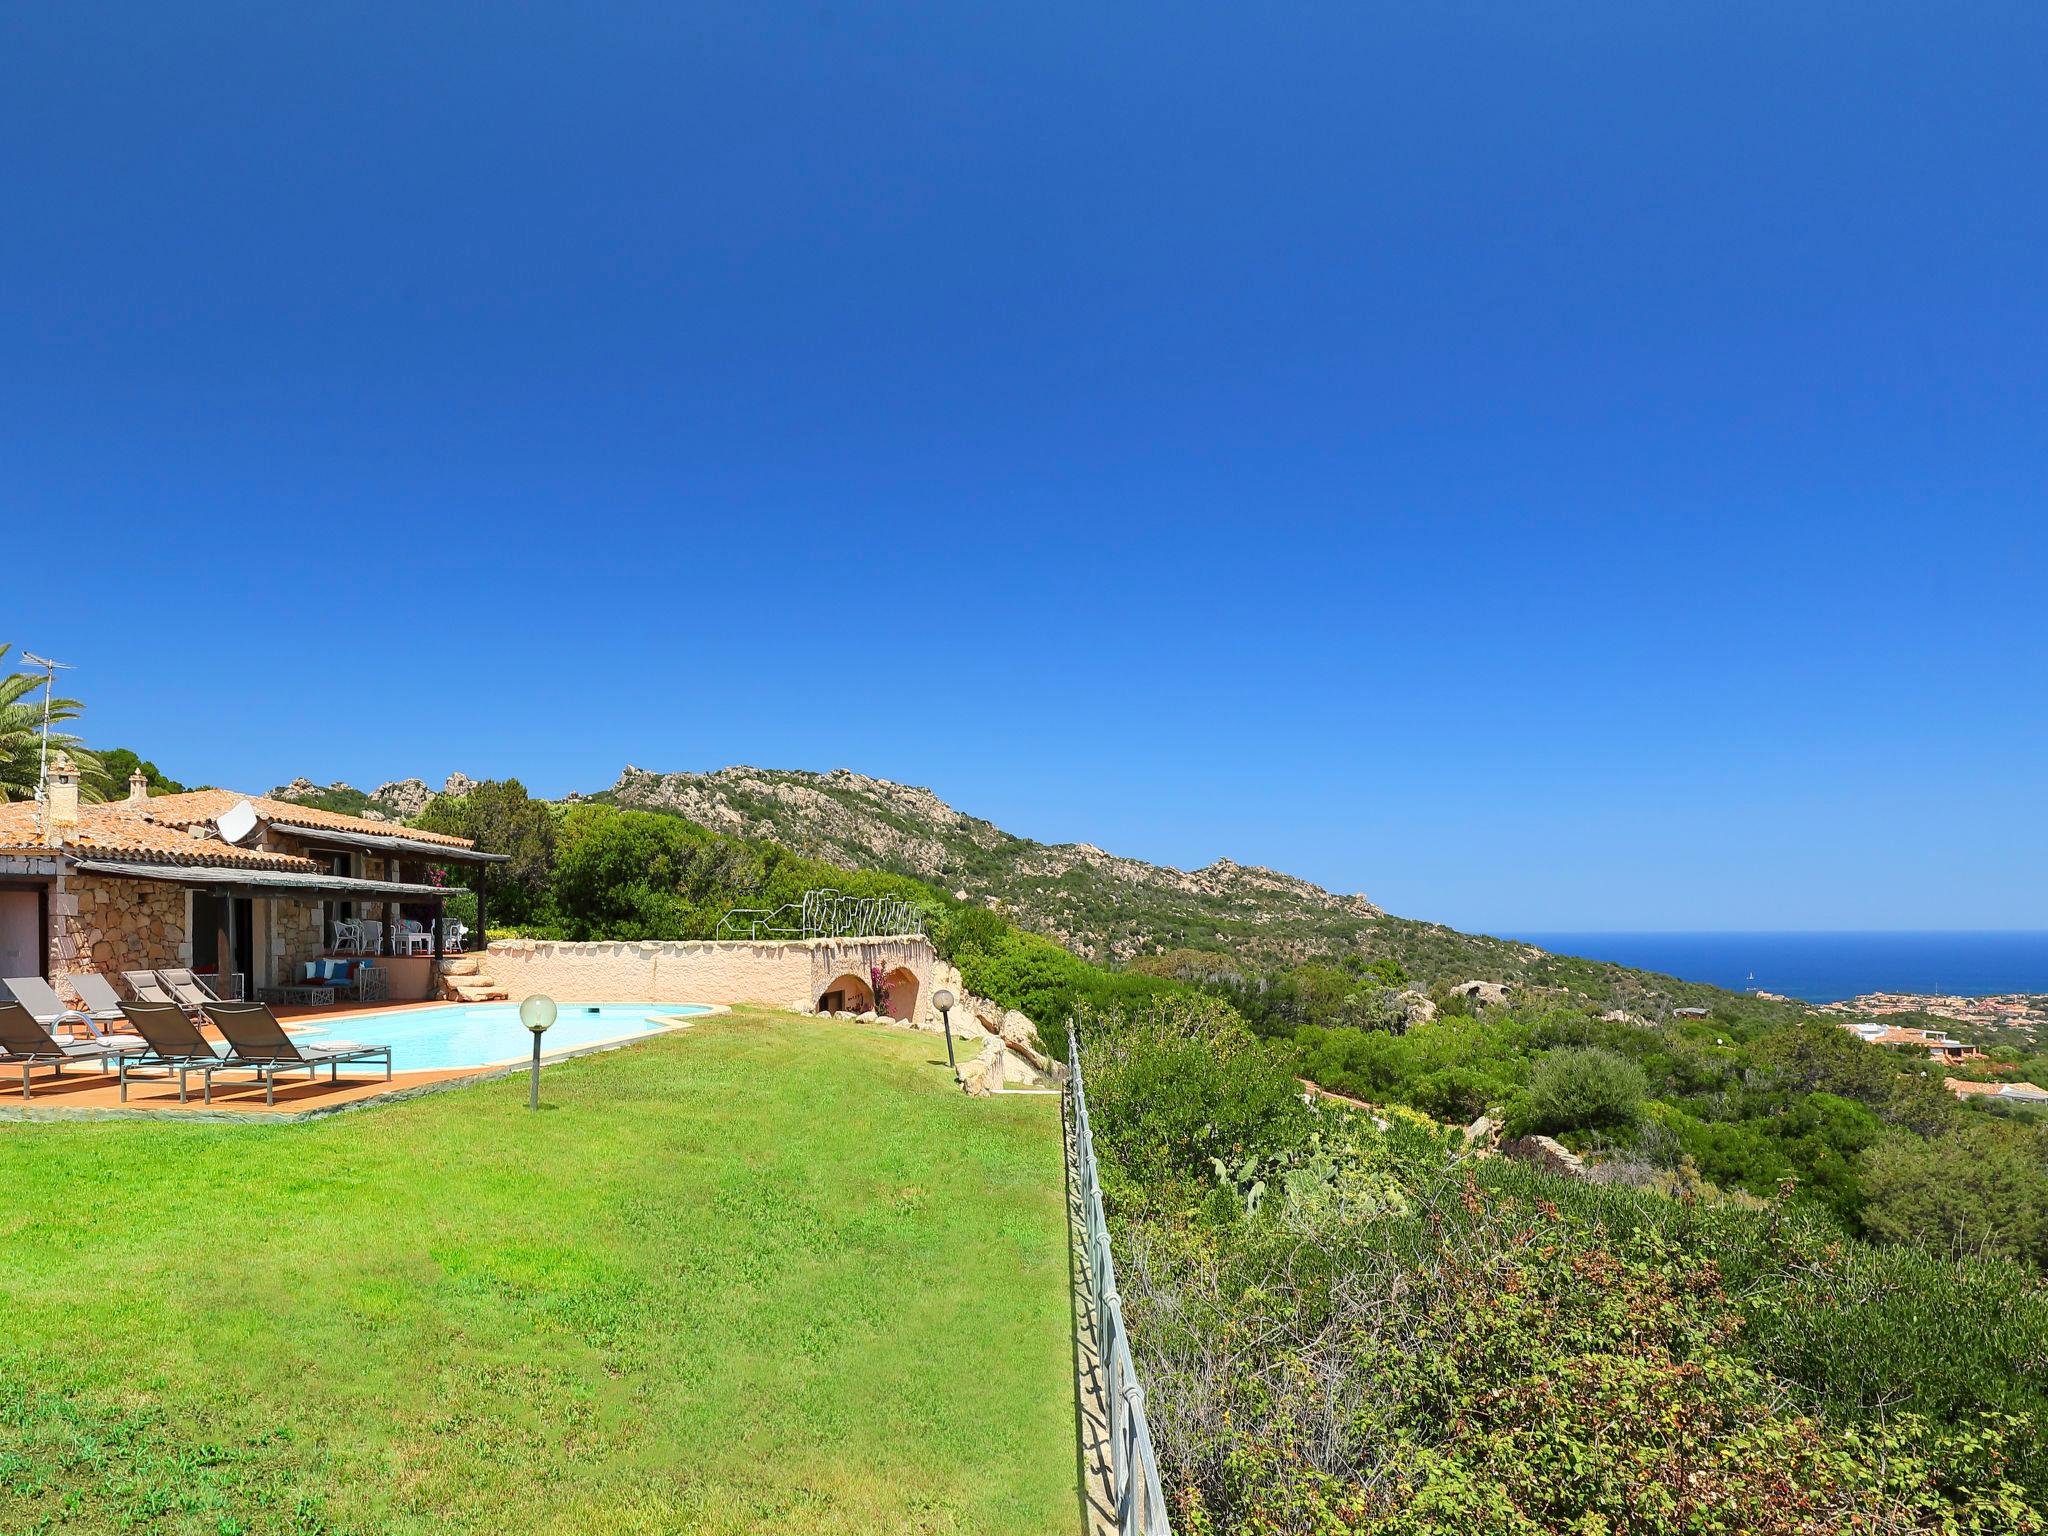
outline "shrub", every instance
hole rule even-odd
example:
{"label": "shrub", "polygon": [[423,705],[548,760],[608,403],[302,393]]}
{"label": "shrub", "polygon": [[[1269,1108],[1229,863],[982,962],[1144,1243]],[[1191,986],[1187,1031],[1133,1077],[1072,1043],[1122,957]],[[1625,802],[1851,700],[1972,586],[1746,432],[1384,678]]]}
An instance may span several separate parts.
{"label": "shrub", "polygon": [[1310,1117],[1295,1079],[1275,1052],[1252,1034],[1235,1011],[1215,1000],[1185,994],[1108,1012],[1089,1010],[1080,1015],[1088,1098],[1099,1147],[1127,1196],[1149,1200],[1187,1196],[1193,1187],[1214,1181],[1217,1159],[1234,1167],[1300,1146],[1308,1134]]}
{"label": "shrub", "polygon": [[[960,947],[953,957],[969,990],[1003,1006],[1020,1010],[1032,1019],[1047,1050],[1059,1057],[1066,1053],[1068,1020],[1079,1010],[1106,1012],[1143,1007],[1148,1001],[1173,997],[1193,1002],[1199,996],[1183,984],[1132,972],[1111,972],[1095,967],[1049,939],[1005,926],[978,946]],[[1211,1004],[1236,1019],[1226,1005]]]}
{"label": "shrub", "polygon": [[1639,1117],[1650,1086],[1642,1068],[1618,1053],[1597,1047],[1566,1047],[1546,1052],[1533,1067],[1524,1111],[1527,1123],[1517,1129],[1552,1133],[1575,1130],[1617,1128],[1632,1125]]}
{"label": "shrub", "polygon": [[[1797,1536],[1836,1531],[2019,1533],[2043,1528],[2007,1475],[2011,1456],[2032,1456],[2030,1425],[1949,1372],[1958,1395],[1932,1412],[1891,1372],[1882,1407],[1834,1422],[1792,1401],[1743,1333],[1759,1277],[1745,1270],[1742,1310],[1717,1256],[1723,1249],[1777,1264],[1776,1224],[1753,1213],[1704,1215],[1662,1198],[1564,1183],[1512,1167],[1449,1162],[1411,1157],[1398,1189],[1375,1185],[1363,1217],[1289,1197],[1285,1211],[1203,1235],[1171,1222],[1145,1223],[1133,1234],[1122,1284],[1179,1528],[1196,1536],[1291,1536],[1628,1531],[1650,1536],[1717,1531]],[[1826,1253],[1813,1250],[1801,1260],[1824,1296]],[[2026,1369],[2018,1356],[1969,1362],[1989,1372]],[[1369,1157],[1318,1157],[1333,1167],[1384,1168]],[[1822,1377],[1871,1363],[1818,1361]],[[1308,1214],[1327,1215],[1320,1231],[1299,1230]]]}
{"label": "shrub", "polygon": [[1862,1169],[1865,1196],[1863,1223],[1874,1236],[1957,1256],[2020,1258],[2048,1265],[2048,1166],[2044,1166],[2041,1136],[2031,1131],[1986,1124],[1935,1139],[1891,1136],[1865,1152]]}

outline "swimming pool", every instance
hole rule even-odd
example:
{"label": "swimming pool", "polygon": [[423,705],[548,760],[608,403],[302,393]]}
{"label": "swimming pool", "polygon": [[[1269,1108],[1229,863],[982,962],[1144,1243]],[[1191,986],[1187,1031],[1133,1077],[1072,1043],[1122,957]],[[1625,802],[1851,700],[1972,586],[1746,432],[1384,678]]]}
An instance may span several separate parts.
{"label": "swimming pool", "polygon": [[[304,1032],[310,1044],[332,1037],[391,1048],[394,1072],[474,1067],[530,1059],[531,1035],[520,1021],[516,1003],[474,1005],[460,1004],[386,1012],[349,1013],[313,1024]],[[544,1034],[543,1051],[549,1055],[601,1042],[653,1032],[674,1018],[703,1015],[714,1011],[707,1006],[662,1004],[576,1004],[560,1003],[556,1023]]]}

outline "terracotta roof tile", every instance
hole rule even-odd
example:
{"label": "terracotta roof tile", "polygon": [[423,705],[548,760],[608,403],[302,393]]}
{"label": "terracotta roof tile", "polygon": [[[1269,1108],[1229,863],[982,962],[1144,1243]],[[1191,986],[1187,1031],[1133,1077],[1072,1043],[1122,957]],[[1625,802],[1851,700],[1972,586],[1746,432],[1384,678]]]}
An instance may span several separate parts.
{"label": "terracotta roof tile", "polygon": [[152,797],[147,803],[151,817],[171,825],[190,825],[213,820],[246,798],[264,820],[287,826],[344,830],[387,836],[400,836],[409,840],[461,848],[473,847],[472,840],[408,827],[395,823],[351,816],[266,797],[242,795],[229,790],[209,789]]}
{"label": "terracotta roof tile", "polygon": [[2010,1096],[2048,1098],[2048,1091],[2028,1081],[2012,1083],[1996,1082],[1980,1082],[1949,1077],[1944,1079],[1945,1084],[1951,1092],[1959,1096],[1999,1096],[2011,1091]]}
{"label": "terracotta roof tile", "polygon": [[[211,835],[200,835],[176,825],[165,825],[123,802],[80,806],[80,821],[63,852],[121,856],[135,861],[190,865],[223,865],[281,870],[319,870],[316,861],[278,853],[232,846]],[[0,805],[0,850],[54,852],[44,848],[39,808],[33,801]]]}

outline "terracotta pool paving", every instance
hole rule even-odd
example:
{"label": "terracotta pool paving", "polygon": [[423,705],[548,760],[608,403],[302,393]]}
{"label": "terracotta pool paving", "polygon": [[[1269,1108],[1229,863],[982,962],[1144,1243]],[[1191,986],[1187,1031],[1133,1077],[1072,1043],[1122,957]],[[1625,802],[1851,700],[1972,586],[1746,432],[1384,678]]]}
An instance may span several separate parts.
{"label": "terracotta pool paving", "polygon": [[[31,1097],[22,1099],[18,1068],[0,1074],[0,1120],[55,1120],[79,1118],[237,1118],[251,1116],[294,1121],[381,1102],[393,1102],[456,1084],[527,1070],[523,1062],[507,1064],[524,1046],[514,1039],[503,1062],[434,1070],[402,1070],[402,1055],[395,1056],[392,1077],[386,1081],[381,1065],[342,1064],[338,1081],[321,1072],[316,1081],[298,1073],[278,1078],[272,1103],[266,1103],[263,1084],[252,1074],[217,1072],[208,1104],[198,1075],[188,1074],[185,1099],[181,1103],[176,1073],[130,1071],[125,1103],[115,1074],[72,1065],[60,1075],[48,1068],[35,1069],[30,1076]],[[289,1028],[346,1038],[348,1015],[423,1013],[450,1006],[442,1001],[411,1003],[341,1003],[325,1006],[278,1006],[272,1011]],[[611,1049],[661,1037],[659,1031],[544,1056],[544,1065],[592,1050]],[[204,1032],[219,1039],[209,1025]]]}

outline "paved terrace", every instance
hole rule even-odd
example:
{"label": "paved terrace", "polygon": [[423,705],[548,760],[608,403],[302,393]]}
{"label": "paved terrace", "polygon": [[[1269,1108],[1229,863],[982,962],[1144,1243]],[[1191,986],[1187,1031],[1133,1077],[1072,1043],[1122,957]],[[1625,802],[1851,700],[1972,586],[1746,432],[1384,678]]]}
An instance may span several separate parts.
{"label": "paved terrace", "polygon": [[[51,1069],[36,1069],[31,1076],[32,1098],[22,1101],[18,1066],[0,1071],[0,1120],[124,1117],[232,1118],[250,1116],[298,1119],[369,1104],[414,1097],[456,1083],[528,1070],[525,1064],[406,1072],[402,1049],[395,1053],[391,1081],[385,1081],[382,1065],[343,1064],[338,1083],[322,1072],[316,1082],[298,1073],[277,1079],[273,1104],[266,1104],[263,1084],[252,1074],[220,1073],[215,1076],[211,1104],[204,1102],[199,1078],[189,1077],[187,1101],[180,1103],[176,1075],[130,1073],[126,1103],[121,1100],[116,1076],[86,1067],[67,1067],[61,1078]],[[274,1007],[274,1014],[290,1029],[316,1025],[342,1039],[347,1037],[347,1014],[407,1012],[448,1006],[441,1002],[402,1004],[372,1002],[313,1007]],[[546,1064],[614,1046],[600,1044],[543,1058]],[[520,1039],[508,1041],[508,1054],[517,1055]],[[626,1043],[659,1037],[653,1031]],[[218,1040],[210,1025],[204,1032]]]}

